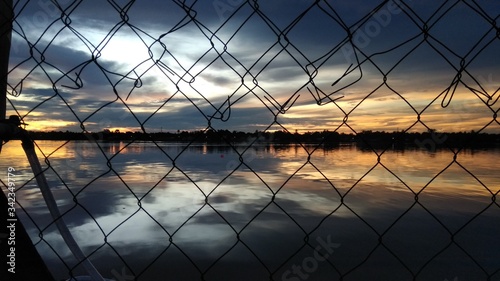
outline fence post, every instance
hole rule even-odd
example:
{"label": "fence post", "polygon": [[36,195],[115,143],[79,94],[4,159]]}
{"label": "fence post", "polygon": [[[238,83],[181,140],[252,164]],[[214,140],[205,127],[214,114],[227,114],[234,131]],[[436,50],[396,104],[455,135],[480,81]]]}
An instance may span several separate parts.
{"label": "fence post", "polygon": [[[13,9],[13,0],[0,0],[0,120],[4,120],[6,116],[7,86],[8,72],[8,66],[10,53],[12,26],[14,16]],[[34,280],[35,278],[53,280],[51,274],[34,246],[32,246],[31,240],[22,223],[18,222],[16,229],[17,236],[16,240],[21,243],[16,247],[18,255],[16,260],[21,264],[25,263],[21,268],[22,270],[16,272],[16,278],[30,280]],[[7,218],[7,213],[3,210],[7,210],[8,202],[7,198],[3,191],[0,191],[0,206],[2,207],[1,218],[4,223]],[[2,146],[2,141],[0,138],[0,153]]]}
{"label": "fence post", "polygon": [[[90,278],[95,281],[104,280],[99,273],[81,251],[78,245],[71,235],[65,223],[63,222],[56,203],[50,190],[47,184],[34,149],[33,142],[24,131],[23,136],[23,146],[40,188],[40,189],[59,230],[64,240],[72,252],[78,260],[85,268],[90,275]],[[6,111],[8,68],[11,44],[12,24],[14,18],[13,5],[13,0],[0,0],[0,120],[5,120]],[[0,140],[0,152],[2,143]],[[2,196],[5,196],[1,190]]]}
{"label": "fence post", "polygon": [[[7,82],[8,72],[8,65],[10,52],[11,40],[12,25],[13,15],[13,0],[0,0],[0,119],[5,119],[6,115]],[[1,148],[1,142],[0,144],[0,150]]]}

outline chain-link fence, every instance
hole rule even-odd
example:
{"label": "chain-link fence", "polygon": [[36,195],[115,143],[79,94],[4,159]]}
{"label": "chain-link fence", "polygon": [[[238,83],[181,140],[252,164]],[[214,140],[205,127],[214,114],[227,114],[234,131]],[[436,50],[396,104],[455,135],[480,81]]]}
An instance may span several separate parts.
{"label": "chain-link fence", "polygon": [[[8,113],[19,116],[34,139],[43,169],[66,224],[87,257],[105,278],[126,280],[500,280],[500,250],[497,238],[500,234],[500,207],[497,200],[500,184],[498,165],[500,32],[499,26],[500,2],[483,0],[429,1],[259,1],[253,0],[165,1],[15,0],[8,82]],[[39,194],[38,186],[17,140],[5,143],[1,154],[2,167],[12,167],[16,174],[17,213],[57,280],[86,274],[60,238]],[[9,182],[2,176],[5,194]]]}

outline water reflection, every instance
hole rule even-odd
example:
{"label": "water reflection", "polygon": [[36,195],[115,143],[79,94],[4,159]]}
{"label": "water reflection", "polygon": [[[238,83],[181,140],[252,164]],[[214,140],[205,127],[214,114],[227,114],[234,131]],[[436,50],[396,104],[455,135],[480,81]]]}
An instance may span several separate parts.
{"label": "water reflection", "polygon": [[[499,268],[500,250],[496,239],[500,231],[500,209],[490,199],[500,190],[500,175],[496,164],[500,151],[462,151],[455,159],[452,152],[444,150],[431,153],[419,150],[387,151],[380,156],[349,145],[328,149],[312,147],[261,145],[248,148],[244,145],[236,147],[143,142],[123,143],[58,142],[40,141],[38,145],[49,183],[74,236],[87,254],[96,251],[92,258],[104,275],[113,279],[112,270],[120,272],[123,267],[146,280],[164,280],[165,275],[177,280],[194,280],[207,270],[207,280],[235,280],[247,276],[253,280],[269,279],[270,273],[277,280],[282,280],[282,274],[311,255],[319,237],[332,240],[341,245],[329,259],[340,272],[325,263],[309,274],[308,280],[325,280],[326,276],[338,276],[362,265],[352,273],[353,279],[364,280],[371,274],[379,276],[412,276],[407,271],[419,272],[424,280],[441,280],[462,274],[477,280],[483,279],[481,273],[466,254],[450,255],[458,245],[445,250],[451,243],[450,233],[456,233],[461,247],[475,253],[474,258],[489,272]],[[51,223],[51,219],[31,175],[27,162],[18,142],[12,141],[3,148],[1,162],[3,169],[14,163],[19,175],[17,198],[39,228],[44,229],[43,237],[69,265],[74,262]],[[66,277],[67,272],[55,254],[43,242],[37,245],[59,280]],[[32,238],[37,242],[38,232],[29,221],[25,220]],[[310,233],[309,246],[303,240]],[[436,254],[435,261],[425,264]],[[382,234],[384,245],[378,240]]]}

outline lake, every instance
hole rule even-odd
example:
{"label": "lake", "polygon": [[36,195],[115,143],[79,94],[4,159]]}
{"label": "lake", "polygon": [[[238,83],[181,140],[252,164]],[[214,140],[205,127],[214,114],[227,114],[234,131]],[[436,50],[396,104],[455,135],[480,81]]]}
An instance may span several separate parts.
{"label": "lake", "polygon": [[[234,147],[200,144],[133,142],[94,143],[79,141],[37,141],[38,154],[54,196],[75,239],[104,277],[121,280],[177,280],[339,280],[468,280],[500,280],[500,207],[496,196],[500,190],[499,150],[464,150],[455,155],[448,149],[430,151],[414,149],[378,151],[379,154],[350,145],[328,148],[312,146],[259,144],[251,147],[243,144]],[[76,262],[60,237],[37,186],[19,141],[11,141],[3,147],[0,165],[4,172],[10,166],[16,169],[18,207],[17,214],[25,225],[32,239],[57,280],[68,278],[68,271]],[[44,233],[40,243],[39,233],[25,211]],[[78,266],[74,271],[75,276],[86,273]],[[2,173],[2,181],[6,182],[6,173]]]}

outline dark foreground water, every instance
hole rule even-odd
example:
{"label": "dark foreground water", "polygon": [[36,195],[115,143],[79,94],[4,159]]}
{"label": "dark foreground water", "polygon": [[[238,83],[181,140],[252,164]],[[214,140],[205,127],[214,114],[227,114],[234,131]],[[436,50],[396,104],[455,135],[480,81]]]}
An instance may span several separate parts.
{"label": "dark foreground water", "polygon": [[[386,151],[379,158],[373,151],[362,151],[350,145],[329,149],[296,146],[256,146],[245,151],[246,146],[237,146],[238,154],[232,147],[162,143],[159,148],[153,143],[104,143],[69,142],[40,141],[38,154],[42,162],[48,157],[48,163],[43,163],[51,189],[75,239],[104,277],[120,280],[173,280],[312,280],[376,280],[488,280],[500,280],[500,208],[497,197],[500,187],[499,150],[461,151],[455,159],[452,151],[442,150],[432,152],[420,150]],[[9,166],[16,168],[18,202],[43,232],[43,241],[39,237],[39,232],[20,207],[17,212],[27,227],[32,239],[57,280],[68,278],[75,261],[59,235],[36,184],[19,142],[11,141],[3,149],[0,160],[3,182]],[[80,267],[75,267],[74,275],[86,274]]]}

